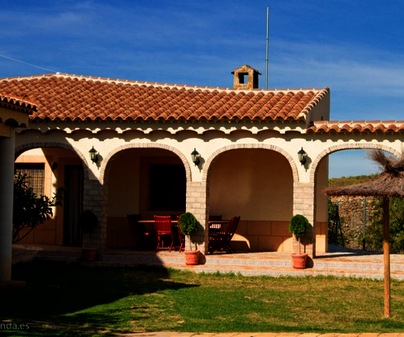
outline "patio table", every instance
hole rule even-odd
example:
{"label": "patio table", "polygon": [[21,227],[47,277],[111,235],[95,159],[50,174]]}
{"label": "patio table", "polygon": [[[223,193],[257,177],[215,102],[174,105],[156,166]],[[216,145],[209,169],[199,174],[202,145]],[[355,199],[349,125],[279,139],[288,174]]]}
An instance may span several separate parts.
{"label": "patio table", "polygon": [[228,224],[229,221],[227,220],[210,220],[208,224],[209,228],[209,234],[220,232],[222,228],[222,226]]}
{"label": "patio table", "polygon": [[[209,229],[209,233],[213,232],[217,232],[221,230],[223,226],[224,225],[228,224],[229,220],[210,220],[208,223]],[[138,223],[144,226],[145,230],[150,233],[154,232],[154,219],[149,219],[145,220],[138,220]],[[178,225],[178,221],[177,219],[173,219],[172,218],[171,223],[175,229]]]}
{"label": "patio table", "polygon": [[[153,219],[146,219],[144,220],[139,220],[138,223],[140,225],[144,228],[146,236],[147,236],[154,239],[152,240],[157,240],[157,234],[155,228],[155,220]],[[175,242],[174,241],[175,247],[179,247],[181,245],[177,242],[179,238],[178,225],[178,220],[176,219],[171,219],[171,225],[174,238]]]}

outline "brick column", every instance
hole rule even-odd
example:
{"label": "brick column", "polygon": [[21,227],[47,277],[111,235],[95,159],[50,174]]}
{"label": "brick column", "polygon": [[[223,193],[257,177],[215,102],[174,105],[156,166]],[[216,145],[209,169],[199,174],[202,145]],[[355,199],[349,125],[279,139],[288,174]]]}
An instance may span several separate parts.
{"label": "brick column", "polygon": [[97,247],[101,254],[105,248],[106,242],[106,221],[107,217],[104,211],[103,202],[104,204],[103,191],[103,187],[97,179],[86,179],[84,182],[83,205],[83,210],[90,210],[95,213],[98,219],[98,226],[93,232],[89,233],[83,233],[83,247]]}
{"label": "brick column", "polygon": [[[294,193],[293,197],[294,203],[293,215],[300,214],[304,215],[308,219],[310,223],[313,227],[313,232],[310,238],[307,240],[305,248],[309,256],[313,257],[315,250],[315,200],[315,187],[313,182],[306,183],[298,182],[294,182]],[[304,242],[302,239],[302,243]]]}
{"label": "brick column", "polygon": [[206,228],[207,220],[207,211],[206,207],[207,201],[206,185],[201,182],[187,182],[187,190],[186,211],[193,213],[202,226],[203,228],[191,237],[193,240],[198,243],[198,249],[203,253],[207,253],[207,240],[208,240]]}

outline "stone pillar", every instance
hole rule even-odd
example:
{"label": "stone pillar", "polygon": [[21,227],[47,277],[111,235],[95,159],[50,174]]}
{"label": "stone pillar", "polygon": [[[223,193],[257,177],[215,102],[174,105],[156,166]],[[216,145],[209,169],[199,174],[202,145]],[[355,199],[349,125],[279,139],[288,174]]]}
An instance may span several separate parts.
{"label": "stone pillar", "polygon": [[315,250],[315,231],[316,233],[315,224],[315,187],[313,182],[306,183],[296,182],[294,184],[294,203],[293,215],[300,214],[305,216],[313,227],[313,231],[310,243],[306,245],[306,252],[309,256],[313,257]]}
{"label": "stone pillar", "polygon": [[207,199],[206,187],[204,183],[200,182],[188,182],[187,186],[187,190],[186,211],[194,214],[196,218],[202,225],[203,229],[194,235],[192,239],[198,243],[198,248],[202,253],[206,253],[208,248],[206,244],[208,240],[206,226],[207,228],[207,211],[206,207],[207,203],[206,197]]}
{"label": "stone pillar", "polygon": [[7,282],[11,281],[12,255],[12,232],[13,210],[13,198],[14,186],[13,182],[14,176],[14,163],[15,139],[14,132],[11,132],[11,137],[7,138],[0,138],[0,220],[0,282]]}
{"label": "stone pillar", "polygon": [[105,212],[104,201],[103,187],[97,179],[85,179],[84,184],[83,206],[83,210],[89,210],[93,212],[97,217],[98,221],[98,227],[93,230],[95,231],[83,233],[83,248],[97,248],[98,253],[101,257],[105,249],[106,243],[106,228],[107,216]]}

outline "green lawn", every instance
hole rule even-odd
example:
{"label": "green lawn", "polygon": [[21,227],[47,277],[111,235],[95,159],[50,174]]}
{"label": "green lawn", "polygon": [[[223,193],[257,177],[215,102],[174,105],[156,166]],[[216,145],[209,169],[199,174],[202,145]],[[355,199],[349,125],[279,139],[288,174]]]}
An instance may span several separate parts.
{"label": "green lawn", "polygon": [[[395,332],[404,331],[404,282],[393,281],[392,286],[391,319],[383,319],[383,281],[346,278],[310,277],[305,278],[295,277],[245,277],[237,275],[214,275],[147,268],[112,268],[43,262],[33,262],[14,266],[14,279],[26,280],[26,288],[0,288],[0,307],[0,335],[5,334],[16,336],[112,336],[116,333],[166,330],[194,332],[335,332]],[[19,326],[26,328],[17,330]]]}

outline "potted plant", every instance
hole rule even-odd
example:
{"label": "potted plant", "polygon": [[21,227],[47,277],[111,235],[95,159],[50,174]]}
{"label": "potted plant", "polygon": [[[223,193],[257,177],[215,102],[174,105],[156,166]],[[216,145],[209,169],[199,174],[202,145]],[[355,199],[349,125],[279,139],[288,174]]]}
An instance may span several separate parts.
{"label": "potted plant", "polygon": [[199,251],[197,248],[197,244],[192,242],[191,234],[195,233],[198,229],[198,222],[195,216],[191,212],[187,212],[179,216],[179,228],[187,238],[187,240],[185,240],[189,242],[189,250],[185,249],[185,257],[187,265],[195,265],[199,263]]}
{"label": "potted plant", "polygon": [[[95,230],[98,225],[98,219],[95,213],[90,210],[84,210],[79,217],[79,224],[82,229],[83,234],[90,235]],[[96,247],[92,246],[82,247],[82,254],[81,259],[85,262],[91,262],[96,260],[98,256],[98,251]]]}
{"label": "potted plant", "polygon": [[302,269],[306,268],[307,256],[309,255],[306,253],[301,253],[301,239],[309,230],[311,226],[307,218],[303,215],[297,214],[292,217],[289,223],[289,230],[294,236],[298,242],[298,253],[293,253],[292,256],[293,268]]}

